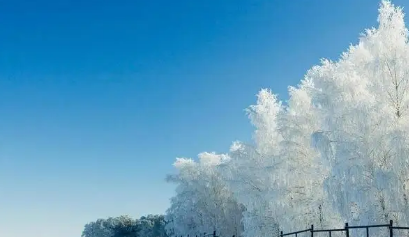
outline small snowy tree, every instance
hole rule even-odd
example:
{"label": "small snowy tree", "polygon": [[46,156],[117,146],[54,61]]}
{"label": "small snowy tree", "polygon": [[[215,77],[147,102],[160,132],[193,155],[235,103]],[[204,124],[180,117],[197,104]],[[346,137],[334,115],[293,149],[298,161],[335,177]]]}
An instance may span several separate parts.
{"label": "small snowy tree", "polygon": [[107,226],[106,220],[102,219],[98,219],[97,221],[86,224],[82,233],[82,237],[112,237],[113,235],[114,234],[112,229]]}
{"label": "small snowy tree", "polygon": [[176,191],[177,195],[171,199],[171,207],[167,210],[168,230],[168,234],[180,235],[184,235],[188,234],[192,236],[208,233],[216,230],[222,235],[229,235],[236,232],[240,233],[240,224],[236,221],[241,219],[241,207],[237,203],[221,177],[221,175],[218,170],[218,166],[227,160],[229,156],[223,155],[218,155],[214,153],[201,153],[197,163],[190,159],[178,158],[174,164],[178,171],[178,175],[169,176],[168,180],[178,184]]}
{"label": "small snowy tree", "polygon": [[104,219],[99,219],[95,222],[92,222],[86,225],[85,226],[81,237],[138,237],[139,228],[139,224],[138,220],[133,219],[128,216],[120,216],[120,217]]}

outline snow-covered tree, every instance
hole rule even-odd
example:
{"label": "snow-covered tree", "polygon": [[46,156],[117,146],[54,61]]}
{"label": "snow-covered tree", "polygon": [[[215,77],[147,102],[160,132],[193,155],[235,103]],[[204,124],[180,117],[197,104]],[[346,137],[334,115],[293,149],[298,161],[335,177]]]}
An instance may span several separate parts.
{"label": "snow-covered tree", "polygon": [[149,215],[145,217],[143,216],[139,219],[134,219],[128,216],[121,216],[113,218],[112,217],[105,219],[99,219],[95,222],[91,222],[85,225],[82,235],[82,237],[142,237],[167,237],[165,230],[165,217],[162,215]]}
{"label": "snow-covered tree", "polygon": [[112,237],[114,234],[112,229],[107,226],[106,220],[102,219],[98,219],[97,221],[86,224],[82,233],[82,237]]}
{"label": "snow-covered tree", "polygon": [[233,233],[240,233],[240,223],[242,210],[240,205],[236,202],[231,193],[225,184],[217,167],[224,162],[229,159],[227,155],[218,155],[214,153],[201,153],[199,156],[199,162],[195,162],[191,159],[179,158],[174,164],[178,171],[178,174],[168,177],[168,180],[177,184],[176,196],[171,199],[171,207],[167,210],[168,232],[177,235],[183,235],[190,234],[191,236],[200,235],[204,233],[210,233],[216,230],[221,234],[230,235]]}
{"label": "snow-covered tree", "polygon": [[228,165],[234,173],[230,178],[233,190],[239,201],[245,205],[247,210],[245,222],[245,234],[249,236],[264,236],[274,233],[278,233],[277,228],[285,229],[302,228],[308,228],[313,222],[322,227],[334,224],[336,216],[327,200],[323,185],[327,172],[319,161],[319,155],[311,146],[312,133],[316,131],[318,122],[314,113],[314,109],[309,102],[304,91],[310,87],[305,83],[298,89],[292,88],[290,100],[287,107],[283,108],[281,102],[277,101],[277,97],[268,90],[262,89],[258,95],[258,103],[249,108],[249,117],[256,128],[255,135],[255,146],[236,143],[232,145],[231,159]]}
{"label": "snow-covered tree", "polygon": [[[240,142],[233,143],[230,153],[222,156],[210,153],[213,157],[211,165],[186,159],[178,160],[178,188],[168,215],[174,219],[178,233],[192,233],[197,230],[221,227],[222,218],[217,209],[230,199],[244,206],[242,220],[244,227],[243,235],[250,237],[270,236],[279,229],[290,231],[307,228],[312,224],[320,228],[341,226],[345,220],[354,224],[385,223],[392,219],[398,224],[406,224],[409,220],[409,55],[408,31],[405,25],[403,10],[384,0],[379,7],[378,27],[367,30],[361,35],[358,44],[350,46],[337,61],[323,59],[320,65],[312,67],[297,86],[289,88],[289,99],[283,104],[270,90],[264,89],[259,92],[256,105],[250,106],[247,112],[255,130],[252,143],[248,144]],[[206,185],[217,187],[209,190]]]}
{"label": "snow-covered tree", "polygon": [[358,223],[384,223],[391,219],[397,221],[408,220],[404,212],[404,181],[408,176],[406,157],[402,156],[407,150],[405,134],[407,134],[408,84],[408,69],[409,50],[407,42],[407,30],[404,23],[402,9],[394,7],[389,1],[383,1],[379,11],[379,27],[366,31],[357,45],[353,46],[335,63],[325,59],[321,65],[314,67],[307,73],[305,81],[309,80],[314,87],[308,92],[314,105],[319,110],[320,130],[315,133],[319,150],[323,159],[327,161],[330,168],[330,176],[327,180],[326,189],[334,205],[344,219]]}
{"label": "snow-covered tree", "polygon": [[167,237],[165,227],[166,223],[165,218],[163,215],[147,215],[149,216],[144,216],[139,219],[140,225],[139,236],[148,237]]}

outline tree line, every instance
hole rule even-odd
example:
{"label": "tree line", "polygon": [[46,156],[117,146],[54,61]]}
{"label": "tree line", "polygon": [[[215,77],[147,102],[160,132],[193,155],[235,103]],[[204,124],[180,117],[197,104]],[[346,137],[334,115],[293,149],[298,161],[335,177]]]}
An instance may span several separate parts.
{"label": "tree line", "polygon": [[82,235],[82,237],[167,237],[165,230],[166,221],[164,215],[149,215],[147,216],[143,216],[138,219],[134,219],[128,216],[111,217],[106,219],[99,219],[93,222],[91,222],[85,225]]}
{"label": "tree line", "polygon": [[409,221],[409,54],[408,31],[405,25],[403,9],[383,0],[379,8],[378,26],[367,30],[361,35],[357,44],[351,46],[335,61],[323,58],[320,65],[314,66],[308,71],[298,85],[289,87],[288,100],[282,101],[270,89],[263,89],[258,93],[256,104],[248,107],[247,114],[254,128],[253,141],[247,142],[233,141],[228,153],[204,152],[199,154],[197,159],[177,158],[174,164],[177,173],[168,175],[167,181],[176,184],[176,195],[171,198],[170,206],[165,215],[145,221],[122,217],[99,220],[86,225],[83,237],[107,236],[111,237],[136,236],[194,236],[217,231],[218,235],[252,237],[279,236],[279,229],[287,232],[310,228],[311,224],[320,229],[342,227],[347,220],[352,225],[383,224],[392,220],[396,225],[406,226]]}
{"label": "tree line", "polygon": [[378,26],[367,30],[361,34],[358,43],[350,46],[337,60],[322,59],[320,64],[309,69],[298,85],[289,87],[288,100],[282,101],[270,89],[263,89],[258,93],[256,104],[248,107],[247,114],[254,128],[253,141],[247,142],[233,141],[228,153],[202,152],[197,159],[177,158],[174,164],[177,172],[168,176],[168,181],[177,184],[176,194],[171,200],[171,205],[166,214],[166,230],[171,236],[194,235],[215,230],[223,236],[261,237],[279,235],[279,230],[286,232],[310,228],[313,223],[317,229],[342,228],[345,222],[355,225],[384,224],[391,219],[399,226],[406,226],[409,221],[409,54],[408,31],[405,25],[403,9],[385,0],[379,6]]}

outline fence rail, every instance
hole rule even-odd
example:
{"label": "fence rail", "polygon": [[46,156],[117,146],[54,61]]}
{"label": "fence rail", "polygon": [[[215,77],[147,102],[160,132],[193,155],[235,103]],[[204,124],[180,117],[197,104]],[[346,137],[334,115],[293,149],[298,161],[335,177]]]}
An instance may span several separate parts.
{"label": "fence rail", "polygon": [[[350,237],[350,230],[356,229],[360,229],[365,230],[366,234],[366,237],[369,237],[369,229],[378,228],[387,228],[389,235],[385,235],[385,237],[394,237],[394,230],[409,230],[409,227],[393,226],[393,222],[394,221],[390,220],[389,224],[372,225],[352,226],[348,226],[350,225],[346,222],[344,228],[332,229],[314,229],[314,225],[311,225],[311,228],[297,231],[288,233],[284,233],[283,231],[280,231],[280,237],[289,236],[299,237],[298,236],[299,234],[308,233],[310,233],[310,237],[314,237],[314,233],[328,233],[328,237],[332,237],[333,232],[345,232],[345,237]],[[190,235],[182,236],[182,235],[179,237],[228,237],[226,236],[222,236],[216,235],[216,231],[212,231],[214,232],[209,234],[205,233],[199,235],[195,235],[189,236]],[[236,237],[234,234],[232,237]]]}
{"label": "fence rail", "polygon": [[[216,231],[212,231],[214,232],[209,234],[205,232],[205,233],[199,235],[195,235],[195,236],[194,235],[190,236],[190,235],[185,236],[185,237],[220,237],[216,235]],[[182,234],[180,237],[184,237]],[[233,237],[235,237],[234,234]]]}
{"label": "fence rail", "polygon": [[304,230],[288,233],[283,233],[283,231],[280,231],[280,237],[289,236],[293,236],[298,237],[299,234],[309,232],[311,236],[312,237],[314,237],[314,233],[320,233],[327,232],[329,237],[332,237],[332,233],[335,232],[345,232],[345,237],[350,237],[350,230],[353,229],[361,229],[365,230],[366,234],[366,237],[369,237],[369,229],[374,228],[388,228],[389,232],[389,237],[393,237],[394,235],[394,231],[392,230],[409,230],[409,227],[407,227],[393,226],[393,222],[394,221],[390,220],[389,224],[374,225],[351,226],[349,226],[346,222],[344,228],[340,229],[314,229],[314,225],[311,225],[311,228]]}

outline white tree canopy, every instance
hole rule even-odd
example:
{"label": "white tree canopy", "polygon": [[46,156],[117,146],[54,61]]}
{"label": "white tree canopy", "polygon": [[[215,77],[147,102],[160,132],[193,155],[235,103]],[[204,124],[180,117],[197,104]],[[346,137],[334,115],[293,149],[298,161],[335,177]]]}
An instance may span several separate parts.
{"label": "white tree canopy", "polygon": [[379,8],[378,27],[367,30],[361,36],[358,43],[349,47],[337,61],[323,59],[320,65],[312,67],[297,86],[289,88],[289,100],[283,103],[269,89],[263,89],[257,94],[258,102],[247,109],[248,115],[255,128],[252,144],[233,142],[229,154],[201,153],[198,162],[188,159],[178,159],[175,164],[178,173],[173,180],[178,183],[177,193],[168,212],[168,217],[174,221],[174,227],[180,235],[220,229],[230,237],[238,225],[228,220],[240,218],[243,225],[240,235],[251,237],[270,236],[278,230],[293,231],[306,228],[313,224],[318,228],[341,227],[345,221],[355,224],[374,224],[387,223],[391,218],[398,224],[407,225],[409,218],[409,56],[408,31],[405,25],[402,8],[396,7],[389,1],[383,0]]}

